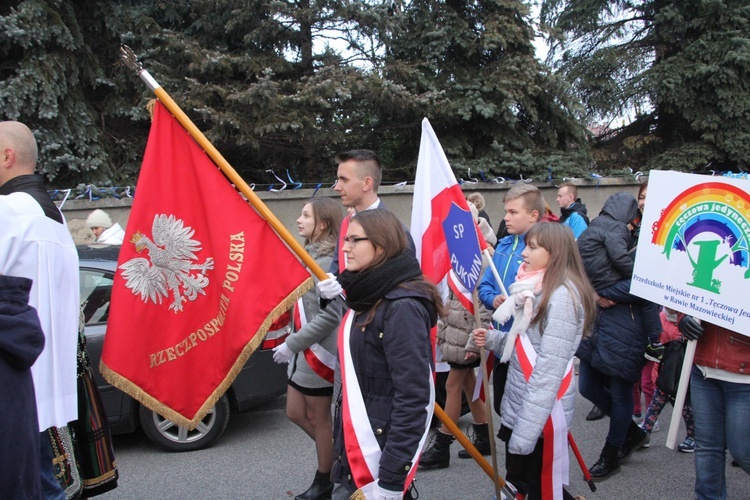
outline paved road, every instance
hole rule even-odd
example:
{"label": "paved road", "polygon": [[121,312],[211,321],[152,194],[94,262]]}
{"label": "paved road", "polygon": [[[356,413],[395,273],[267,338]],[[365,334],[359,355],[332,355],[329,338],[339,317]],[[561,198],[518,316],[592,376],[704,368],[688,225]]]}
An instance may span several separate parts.
{"label": "paved road", "polygon": [[[120,473],[119,488],[98,498],[106,500],[125,499],[289,499],[305,490],[313,478],[315,460],[312,442],[286,418],[283,410],[284,398],[249,413],[232,416],[226,433],[215,446],[207,450],[178,454],[163,452],[152,446],[141,432],[115,438],[115,451]],[[590,492],[571,453],[571,493],[590,499],[614,500],[637,499],[688,499],[693,497],[694,468],[692,455],[669,450],[665,446],[668,418],[664,418],[661,432],[652,434],[652,447],[635,453],[623,467],[621,473],[598,485],[597,493]],[[472,460],[459,460],[455,455],[461,447],[455,442],[450,469],[419,472],[417,484],[421,500],[490,499],[494,491],[491,481]],[[607,419],[588,423],[583,419],[591,405],[579,396],[576,418],[573,433],[589,466],[597,458],[606,434]],[[727,461],[728,496],[733,499],[750,499],[750,477],[738,468],[729,466]],[[463,416],[460,423],[462,428],[470,421]],[[669,407],[663,417],[672,416]],[[505,467],[500,459],[501,476]],[[682,429],[679,441],[685,437]]]}

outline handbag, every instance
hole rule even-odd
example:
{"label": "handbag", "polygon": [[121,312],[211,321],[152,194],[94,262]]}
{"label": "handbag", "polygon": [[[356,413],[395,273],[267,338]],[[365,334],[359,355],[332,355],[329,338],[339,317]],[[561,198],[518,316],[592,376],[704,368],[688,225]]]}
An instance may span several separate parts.
{"label": "handbag", "polygon": [[669,397],[674,399],[677,393],[679,381],[686,350],[686,342],[683,340],[674,340],[665,344],[665,349],[659,367],[659,371],[656,384],[660,391]]}

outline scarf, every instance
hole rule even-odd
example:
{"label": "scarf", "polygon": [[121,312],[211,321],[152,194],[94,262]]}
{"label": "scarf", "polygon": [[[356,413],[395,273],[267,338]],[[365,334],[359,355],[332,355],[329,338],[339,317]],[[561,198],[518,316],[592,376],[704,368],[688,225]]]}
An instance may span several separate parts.
{"label": "scarf", "polygon": [[346,293],[346,306],[358,312],[362,312],[370,309],[388,292],[403,282],[411,281],[423,275],[416,257],[410,252],[406,250],[374,267],[355,272],[346,270],[336,277]]}
{"label": "scarf", "polygon": [[511,356],[519,334],[525,334],[530,323],[533,311],[533,298],[541,293],[541,287],[545,269],[531,272],[526,271],[525,263],[519,269],[514,283],[510,285],[509,290],[510,297],[494,312],[493,319],[500,324],[505,324],[512,315],[514,320],[507,338],[500,362],[507,362]]}

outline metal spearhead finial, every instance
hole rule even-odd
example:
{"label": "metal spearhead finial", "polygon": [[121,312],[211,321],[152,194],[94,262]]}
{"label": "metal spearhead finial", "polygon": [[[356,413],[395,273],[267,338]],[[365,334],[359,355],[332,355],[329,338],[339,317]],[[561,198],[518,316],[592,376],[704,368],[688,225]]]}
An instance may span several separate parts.
{"label": "metal spearhead finial", "polygon": [[158,83],[149,73],[138,60],[134,51],[128,45],[124,45],[120,48],[122,63],[124,64],[135,72],[147,85],[153,92],[161,86]]}
{"label": "metal spearhead finial", "polygon": [[135,52],[127,45],[123,45],[120,49],[122,59],[125,65],[132,69],[134,71],[139,74],[143,71],[143,66],[137,59]]}

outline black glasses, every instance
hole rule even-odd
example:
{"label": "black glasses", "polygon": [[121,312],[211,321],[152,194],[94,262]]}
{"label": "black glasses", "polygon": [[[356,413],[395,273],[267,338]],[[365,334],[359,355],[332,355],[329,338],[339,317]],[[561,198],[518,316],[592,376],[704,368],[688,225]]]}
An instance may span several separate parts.
{"label": "black glasses", "polygon": [[358,242],[370,239],[367,237],[349,236],[345,236],[343,239],[344,244],[350,244],[350,246],[354,247]]}

